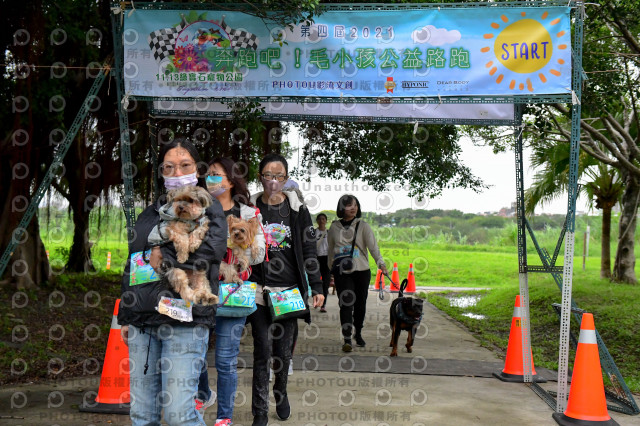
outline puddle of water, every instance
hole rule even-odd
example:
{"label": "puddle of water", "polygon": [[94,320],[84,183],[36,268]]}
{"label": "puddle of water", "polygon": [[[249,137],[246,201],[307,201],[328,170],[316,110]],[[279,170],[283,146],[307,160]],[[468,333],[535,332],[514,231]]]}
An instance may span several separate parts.
{"label": "puddle of water", "polygon": [[486,319],[486,316],[482,315],[483,314],[467,313],[463,313],[462,315],[473,319],[482,320]]}
{"label": "puddle of water", "polygon": [[482,296],[478,295],[466,295],[464,296],[459,296],[449,297],[449,302],[451,307],[465,308],[475,306]]}

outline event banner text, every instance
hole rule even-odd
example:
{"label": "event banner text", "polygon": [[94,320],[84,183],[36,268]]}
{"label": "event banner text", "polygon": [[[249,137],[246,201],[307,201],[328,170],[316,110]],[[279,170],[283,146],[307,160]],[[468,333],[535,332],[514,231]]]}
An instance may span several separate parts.
{"label": "event banner text", "polygon": [[326,11],[311,25],[299,24],[292,28],[269,27],[261,20],[243,13],[226,11],[136,10],[125,18],[124,43],[124,74],[127,94],[131,96],[184,98],[215,97],[309,96],[314,97],[399,97],[563,94],[571,91],[571,54],[570,9],[563,7],[492,8],[476,7],[447,9],[356,11]]}

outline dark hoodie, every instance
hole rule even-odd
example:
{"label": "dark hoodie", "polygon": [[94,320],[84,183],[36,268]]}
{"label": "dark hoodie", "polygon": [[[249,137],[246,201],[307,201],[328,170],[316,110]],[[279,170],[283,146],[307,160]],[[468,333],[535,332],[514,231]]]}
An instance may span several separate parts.
{"label": "dark hoodie", "polygon": [[[129,285],[130,259],[126,265],[121,284],[122,293],[117,322],[121,325],[133,325],[137,327],[154,326],[165,324],[184,324],[156,311],[160,297],[165,296],[179,299],[180,295],[172,291],[165,279],[132,286]],[[199,248],[191,254],[185,264],[177,264],[175,248],[171,242],[161,246],[163,261],[185,270],[208,267],[208,272],[207,276],[213,293],[218,295],[218,274],[220,263],[226,253],[227,223],[221,206],[218,200],[214,198],[212,205],[206,209],[206,214],[209,219],[209,229],[204,240]],[[130,246],[129,260],[132,253],[149,250],[148,237],[150,232],[159,222],[158,209],[164,204],[160,200],[147,208],[138,216],[134,230],[134,239]],[[215,324],[215,306],[204,306],[195,304],[192,311],[193,317],[193,324],[203,324],[213,328]]]}

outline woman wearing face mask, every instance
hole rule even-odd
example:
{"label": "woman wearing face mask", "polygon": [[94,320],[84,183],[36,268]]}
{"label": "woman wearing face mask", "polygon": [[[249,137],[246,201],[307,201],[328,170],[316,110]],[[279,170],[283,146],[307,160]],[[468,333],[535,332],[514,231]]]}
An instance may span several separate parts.
{"label": "woman wearing face mask", "polygon": [[[209,228],[200,246],[183,265],[178,263],[173,243],[167,243],[152,249],[150,253],[127,263],[122,282],[122,294],[118,317],[123,340],[129,346],[131,403],[130,416],[133,425],[161,425],[161,411],[164,411],[164,421],[170,425],[205,425],[202,416],[196,409],[194,398],[197,388],[200,368],[204,365],[209,336],[209,329],[215,325],[215,306],[191,305],[192,321],[161,313],[156,309],[162,296],[169,297],[175,305],[184,305],[182,312],[188,314],[190,309],[184,303],[179,294],[172,291],[164,280],[159,280],[149,273],[148,280],[141,280],[141,269],[149,264],[157,271],[166,267],[174,267],[184,269],[189,277],[193,270],[207,270],[207,277],[213,293],[218,294],[218,276],[219,264],[226,252],[227,227],[221,205],[217,200],[213,200],[212,205],[204,211],[209,221]],[[188,139],[180,138],[162,145],[159,155],[160,169],[160,178],[167,190],[176,189],[186,186],[205,185],[197,178],[206,173],[206,165],[202,164],[194,145]],[[159,222],[159,208],[166,202],[164,194],[158,201],[147,208],[138,216],[134,231],[134,239],[130,244],[130,259],[132,254],[149,250],[149,234]]]}
{"label": "woman wearing face mask", "polygon": [[[240,341],[246,317],[235,317],[223,316],[220,312],[216,315],[215,334],[215,364],[217,372],[217,396],[218,406],[215,426],[230,425],[233,414],[233,410],[237,385],[237,358],[239,351]],[[249,205],[249,192],[239,165],[229,158],[216,158],[209,163],[209,172],[206,180],[210,194],[218,200],[222,206],[225,216],[231,215],[247,220],[255,218],[262,224],[262,216],[256,208]],[[207,371],[205,367],[200,378],[196,403],[199,410],[203,413],[205,409],[215,402],[216,396],[209,388]],[[251,257],[251,248],[246,249],[250,265],[261,263],[264,259],[265,251],[265,237],[260,226],[255,238],[259,250],[256,257]],[[250,273],[245,272],[244,280],[248,280]],[[229,256],[225,256],[224,262],[230,262]]]}
{"label": "woman wearing face mask", "polygon": [[[263,158],[259,166],[259,177],[265,191],[251,196],[251,202],[258,207],[263,217],[263,224],[267,246],[267,254],[265,262],[254,267],[251,279],[259,284],[256,296],[257,310],[247,318],[247,322],[251,324],[254,347],[252,402],[253,426],[268,425],[269,393],[269,361],[273,353],[273,367],[275,374],[273,390],[276,403],[276,413],[279,419],[284,420],[290,418],[291,412],[287,392],[288,367],[291,360],[291,350],[297,326],[297,318],[290,318],[274,323],[264,299],[263,290],[266,285],[271,291],[279,291],[296,285],[306,303],[308,297],[306,271],[313,294],[313,307],[321,307],[324,299],[316,254],[316,238],[309,211],[293,191],[281,191],[288,178],[288,166],[285,158],[276,154],[269,154]],[[310,315],[306,314],[305,321],[310,322]]]}
{"label": "woman wearing face mask", "polygon": [[388,273],[373,232],[369,224],[360,219],[361,211],[359,202],[354,195],[343,195],[338,202],[336,214],[340,220],[333,221],[328,232],[328,267],[332,266],[335,258],[351,257],[352,261],[344,264],[336,270],[332,270],[338,294],[343,341],[342,352],[352,352],[352,334],[355,327],[354,339],[357,346],[362,347],[366,345],[361,333],[366,313],[366,304],[371,277],[371,271],[369,266],[368,253],[370,251],[379,269],[387,276]]}

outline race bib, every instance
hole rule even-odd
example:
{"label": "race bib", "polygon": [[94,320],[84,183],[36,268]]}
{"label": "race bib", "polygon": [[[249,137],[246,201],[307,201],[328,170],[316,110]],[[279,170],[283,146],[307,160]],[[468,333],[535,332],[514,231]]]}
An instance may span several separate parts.
{"label": "race bib", "polygon": [[306,307],[298,288],[291,289],[277,292],[270,292],[269,295],[270,301],[274,312],[274,316],[278,317],[293,312],[306,310]]}
{"label": "race bib", "polygon": [[143,251],[132,253],[130,257],[130,286],[138,285],[159,280],[159,276],[149,263],[145,262],[145,259],[149,259],[151,252],[152,251],[148,250],[144,252]]}
{"label": "race bib", "polygon": [[219,294],[220,306],[237,307],[251,307],[255,305],[256,283],[254,282],[245,281],[238,290],[238,285],[234,283],[224,283],[220,282],[219,287]]}
{"label": "race bib", "polygon": [[161,314],[166,315],[182,322],[189,322],[193,321],[192,310],[192,302],[186,301],[182,299],[176,299],[162,296],[158,304],[157,311]]}

